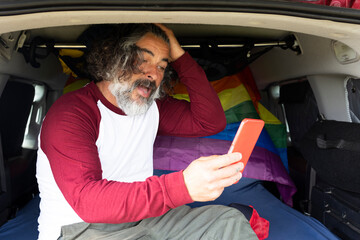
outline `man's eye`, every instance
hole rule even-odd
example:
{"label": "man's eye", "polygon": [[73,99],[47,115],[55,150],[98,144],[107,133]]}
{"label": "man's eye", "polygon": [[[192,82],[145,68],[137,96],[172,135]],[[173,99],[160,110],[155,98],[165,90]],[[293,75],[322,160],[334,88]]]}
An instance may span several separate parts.
{"label": "man's eye", "polygon": [[166,67],[160,66],[158,66],[158,69],[163,72],[165,71]]}

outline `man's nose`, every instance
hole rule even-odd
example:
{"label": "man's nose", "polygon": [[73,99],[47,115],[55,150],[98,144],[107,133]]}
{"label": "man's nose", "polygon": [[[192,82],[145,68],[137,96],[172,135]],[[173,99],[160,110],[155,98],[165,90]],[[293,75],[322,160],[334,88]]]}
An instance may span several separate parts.
{"label": "man's nose", "polygon": [[155,66],[150,64],[146,66],[144,70],[144,73],[147,79],[152,80],[157,80],[158,76],[157,66]]}

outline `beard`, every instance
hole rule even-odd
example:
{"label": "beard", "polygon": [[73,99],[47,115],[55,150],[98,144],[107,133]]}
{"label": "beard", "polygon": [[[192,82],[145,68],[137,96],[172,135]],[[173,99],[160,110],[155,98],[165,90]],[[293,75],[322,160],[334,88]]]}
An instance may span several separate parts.
{"label": "beard", "polygon": [[[118,107],[123,110],[124,113],[129,116],[133,116],[138,115],[145,114],[150,107],[156,99],[160,97],[159,91],[159,87],[156,87],[156,83],[147,79],[137,79],[135,82],[131,83],[128,81],[114,81],[109,85],[109,89],[111,93],[115,96],[117,103]],[[137,99],[132,99],[132,93],[137,87],[141,87],[146,88],[150,91],[149,97],[144,97],[138,94]]]}

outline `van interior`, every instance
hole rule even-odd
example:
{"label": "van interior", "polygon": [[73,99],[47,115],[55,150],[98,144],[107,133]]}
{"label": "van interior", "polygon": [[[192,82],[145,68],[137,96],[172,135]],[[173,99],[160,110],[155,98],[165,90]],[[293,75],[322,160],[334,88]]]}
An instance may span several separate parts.
{"label": "van interior", "polygon": [[[159,136],[155,143],[154,162],[154,174],[161,174],[186,168],[186,163],[174,166],[160,152],[178,149],[190,156],[187,164],[201,154],[225,153],[232,139],[232,132],[244,118],[260,118],[264,120],[266,131],[255,149],[242,179],[239,183],[228,188],[216,203],[229,205],[229,196],[236,194],[237,202],[254,206],[262,217],[270,222],[269,239],[357,239],[360,235],[359,207],[360,203],[360,187],[356,183],[352,189],[339,189],[340,195],[352,200],[350,210],[331,210],[331,200],[324,200],[324,194],[337,188],[330,184],[321,189],[322,179],[310,162],[311,157],[304,142],[314,124],[324,121],[351,123],[355,132],[360,121],[360,27],[358,23],[273,13],[198,11],[150,11],[138,10],[91,11],[60,11],[13,15],[0,17],[0,168],[0,239],[37,239],[37,221],[39,198],[35,174],[38,139],[42,121],[51,105],[62,95],[81,87],[88,82],[81,69],[82,55],[87,45],[81,41],[82,33],[92,25],[132,23],[162,23],[172,29],[185,50],[189,52],[204,69],[209,80],[217,91],[227,117],[228,124],[224,132],[202,139],[182,139]],[[182,99],[186,99],[186,93],[175,87],[173,96]],[[203,152],[192,152],[197,144],[207,149]],[[240,107],[240,102],[250,102],[251,108]],[[226,91],[217,89],[219,84],[226,85]],[[342,166],[342,157],[333,172]],[[347,164],[343,172],[352,171]],[[201,203],[193,203],[194,208]]]}

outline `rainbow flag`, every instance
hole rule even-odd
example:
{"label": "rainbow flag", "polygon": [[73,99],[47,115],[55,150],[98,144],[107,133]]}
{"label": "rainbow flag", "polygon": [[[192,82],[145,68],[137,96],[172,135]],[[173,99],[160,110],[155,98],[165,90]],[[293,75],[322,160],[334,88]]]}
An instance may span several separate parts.
{"label": "rainbow flag", "polygon": [[[207,138],[211,138],[232,141],[240,123],[245,118],[252,118],[264,120],[265,126],[256,145],[278,155],[288,171],[287,146],[287,135],[285,125],[281,123],[278,119],[259,102],[261,98],[249,68],[245,68],[242,72],[214,81],[210,82],[218,95],[227,119],[227,127],[221,132]],[[181,82],[174,89],[173,97],[179,99],[190,101],[186,88]]]}

